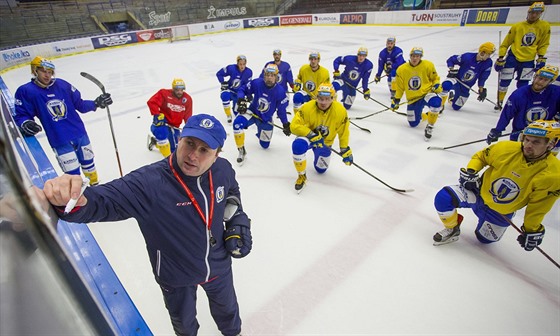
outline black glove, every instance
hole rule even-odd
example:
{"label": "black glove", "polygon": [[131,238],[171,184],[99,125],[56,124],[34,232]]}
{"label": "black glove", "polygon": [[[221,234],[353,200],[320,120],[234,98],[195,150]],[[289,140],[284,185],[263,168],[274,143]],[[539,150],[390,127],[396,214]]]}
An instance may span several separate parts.
{"label": "black glove", "polygon": [[244,257],[249,254],[252,248],[252,237],[250,229],[250,222],[245,225],[233,225],[229,223],[226,223],[226,228],[224,236],[225,244],[226,248],[234,258],[240,258]]}
{"label": "black glove", "polygon": [[290,122],[285,122],[287,123],[283,123],[283,132],[286,136],[290,136],[291,134],[290,126]]}
{"label": "black glove", "polygon": [[228,90],[229,86],[228,82],[226,81],[222,82],[221,83],[221,91],[223,91]]}
{"label": "black glove", "polygon": [[485,88],[479,88],[479,93],[477,99],[477,100],[482,102],[486,99],[487,95],[487,89]]}
{"label": "black glove", "polygon": [[447,76],[447,78],[456,78],[458,74],[459,70],[460,69],[449,69]]}
{"label": "black glove", "polygon": [[113,101],[110,94],[108,93],[103,93],[95,99],[95,105],[100,108],[105,108],[113,103]]}
{"label": "black glove", "polygon": [[460,175],[459,182],[462,188],[475,192],[478,192],[480,187],[480,177],[476,171],[470,168],[466,169],[461,167],[460,171]]}
{"label": "black glove", "polygon": [[498,140],[498,139],[502,134],[502,132],[498,132],[495,128],[491,129],[487,137],[486,143],[491,144],[493,142],[499,141]]}
{"label": "black glove", "polygon": [[42,131],[42,127],[33,120],[27,120],[22,123],[22,124],[20,128],[21,133],[25,136],[33,136],[39,132]]}
{"label": "black glove", "polygon": [[526,233],[524,226],[521,226],[522,233],[517,237],[517,240],[522,248],[523,248],[527,251],[532,251],[536,247],[541,244],[544,237],[545,232],[545,228],[541,225],[538,232],[532,233]]}
{"label": "black glove", "polygon": [[245,114],[247,111],[247,105],[248,103],[246,99],[244,98],[239,98],[237,102],[237,112],[241,114]]}

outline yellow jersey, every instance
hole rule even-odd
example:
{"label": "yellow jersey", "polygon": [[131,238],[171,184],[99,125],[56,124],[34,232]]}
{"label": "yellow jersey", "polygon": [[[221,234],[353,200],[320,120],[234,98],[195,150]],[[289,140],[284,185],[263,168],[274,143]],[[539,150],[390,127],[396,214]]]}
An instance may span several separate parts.
{"label": "yellow jersey", "polygon": [[409,104],[413,103],[424,97],[427,93],[431,92],[434,85],[441,81],[433,63],[427,60],[421,60],[417,66],[413,66],[408,62],[403,64],[397,68],[393,89],[395,90],[395,98],[401,99],[404,93]]}
{"label": "yellow jersey", "polygon": [[314,99],[317,93],[318,87],[321,83],[330,82],[330,76],[329,72],[326,68],[319,65],[319,68],[315,71],[313,71],[310,65],[306,64],[301,67],[298,74],[297,78],[302,84],[302,89],[310,95]]}
{"label": "yellow jersey", "polygon": [[486,205],[492,209],[502,214],[512,213],[526,206],[524,224],[527,232],[536,232],[541,224],[544,217],[551,209],[560,196],[560,161],[550,152],[546,158],[533,162],[527,162],[522,151],[522,142],[503,141],[492,145],[474,154],[467,167],[479,171],[488,165],[488,169],[484,170],[480,194]]}
{"label": "yellow jersey", "polygon": [[529,23],[526,21],[515,23],[510,29],[499,49],[499,57],[504,57],[509,47],[510,47],[517,60],[520,62],[534,61],[537,54],[538,55],[545,55],[549,46],[551,33],[549,22],[538,19],[535,23]]}

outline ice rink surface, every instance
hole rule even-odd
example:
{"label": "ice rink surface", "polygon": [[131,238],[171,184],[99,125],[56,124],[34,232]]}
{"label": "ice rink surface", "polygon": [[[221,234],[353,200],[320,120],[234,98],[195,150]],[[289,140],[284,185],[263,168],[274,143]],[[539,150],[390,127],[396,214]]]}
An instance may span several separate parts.
{"label": "ice rink surface", "polygon": [[[269,150],[260,149],[253,126],[246,133],[247,162],[240,168],[235,164],[237,154],[231,127],[222,156],[233,162],[241,188],[245,210],[252,220],[253,252],[245,258],[232,262],[245,335],[560,335],[560,270],[538,251],[526,252],[516,242],[517,232],[510,227],[500,242],[482,246],[473,234],[477,219],[468,208],[460,211],[465,217],[459,242],[434,248],[431,236],[443,228],[433,206],[433,197],[442,186],[457,183],[460,168],[466,165],[472,154],[486,146],[484,142],[442,151],[427,150],[427,146],[449,146],[484,138],[500,117],[489,102],[480,103],[473,94],[461,111],[453,111],[449,104],[436,124],[431,142],[424,142],[425,123],[410,129],[406,117],[387,111],[354,123],[371,130],[371,135],[352,126],[350,142],[355,162],[388,184],[398,188],[412,188],[416,191],[399,195],[355,167],[348,167],[334,154],[328,172],[320,177],[308,162],[308,185],[299,196],[293,188],[297,175],[292,162],[291,140],[276,128]],[[55,59],[56,75],[75,85],[85,98],[93,99],[101,93],[97,87],[79,74],[84,70],[101,80],[115,101],[110,107],[120,159],[125,173],[163,158],[158,152],[146,150],[146,138],[152,119],[145,102],[160,88],[169,88],[174,77],[184,78],[188,93],[193,97],[195,113],[211,113],[225,123],[216,71],[234,62],[238,54],[246,55],[255,78],[276,49],[281,49],[295,76],[311,51],[321,52],[321,63],[332,74],[332,62],[336,56],[354,54],[360,46],[365,46],[377,72],[377,57],[388,36],[395,36],[406,57],[413,46],[424,47],[424,58],[434,63],[443,81],[447,73],[446,60],[451,55],[476,50],[486,40],[498,45],[500,30],[503,39],[510,27],[307,26],[303,27],[257,29],[193,37],[189,42],[143,44]],[[143,239],[134,220],[115,223],[96,223],[89,226],[127,290],[155,335],[174,334],[159,288],[153,279]],[[120,177],[106,110],[83,115],[95,151],[97,168],[102,183]],[[560,202],[545,218],[546,234],[541,248],[556,261],[560,261]],[[198,307],[200,335],[220,334],[210,316],[204,292],[200,289]],[[358,97],[348,116],[361,116],[385,109],[382,105]],[[3,75],[12,93],[29,78],[29,66]],[[560,66],[559,27],[553,27],[547,63]],[[372,98],[390,105],[388,85],[383,78],[380,84],[371,84]],[[486,85],[490,100],[496,101],[497,73],[493,71]],[[43,133],[38,137],[59,173],[59,169]],[[513,219],[518,227],[523,223],[523,210]]]}

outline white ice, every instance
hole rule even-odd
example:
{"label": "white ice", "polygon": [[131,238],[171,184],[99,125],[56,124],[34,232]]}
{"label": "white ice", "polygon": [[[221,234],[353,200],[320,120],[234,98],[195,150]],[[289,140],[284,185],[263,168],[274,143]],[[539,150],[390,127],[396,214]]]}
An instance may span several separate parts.
{"label": "white ice", "polygon": [[[395,193],[357,168],[345,166],[336,154],[327,173],[319,176],[308,162],[308,187],[298,196],[293,188],[297,176],[291,158],[291,140],[276,129],[270,149],[261,149],[251,127],[246,133],[247,162],[240,168],[235,165],[236,152],[231,126],[223,155],[236,166],[245,208],[251,218],[254,243],[251,255],[232,262],[245,335],[560,335],[560,270],[538,251],[526,252],[518,246],[516,230],[510,227],[500,242],[482,246],[473,234],[477,219],[468,208],[460,211],[465,217],[459,242],[434,248],[431,236],[442,227],[433,205],[433,197],[442,186],[457,183],[459,168],[465,166],[472,154],[486,145],[482,142],[445,151],[426,150],[428,146],[448,146],[484,138],[500,116],[489,102],[479,103],[473,94],[459,113],[448,106],[436,125],[430,143],[423,140],[424,124],[410,129],[405,117],[387,111],[355,123],[372,131],[371,135],[352,126],[350,143],[356,163],[391,186],[416,190],[405,194]],[[331,71],[334,57],[355,53],[360,46],[366,46],[377,71],[377,56],[388,36],[394,35],[406,55],[413,46],[424,47],[425,59],[433,61],[442,80],[448,72],[444,61],[453,54],[476,50],[486,40],[498,44],[500,33],[503,38],[510,27],[308,26],[304,27],[260,29],[192,37],[192,41],[138,45],[56,59],[56,75],[74,84],[86,98],[95,99],[100,90],[78,73],[87,71],[102,81],[115,100],[110,108],[120,159],[125,173],[163,158],[158,152],[146,150],[146,138],[151,118],[145,101],[160,88],[169,88],[174,77],[182,77],[194,101],[194,113],[211,113],[225,123],[215,72],[221,67],[235,62],[237,54],[246,54],[250,66],[257,75],[277,47],[283,50],[283,59],[291,64],[295,74],[306,61],[309,51],[321,52],[321,64]],[[173,333],[161,295],[152,275],[143,240],[134,220],[115,223],[98,223],[88,225],[150,328],[157,336]],[[106,110],[83,115],[96,155],[96,164],[102,182],[120,177]],[[560,262],[559,201],[545,218],[546,234],[541,248],[551,257]],[[205,294],[200,289],[198,309],[201,336],[220,334],[210,316]],[[381,110],[385,107],[358,95],[349,115],[357,117]],[[29,78],[28,66],[3,75],[12,92]],[[548,64],[560,65],[558,37],[560,29],[555,25],[548,54]],[[371,84],[372,97],[389,105],[389,92],[384,78],[380,84]],[[496,99],[497,73],[493,72],[487,83],[490,101]],[[43,134],[39,138],[55,167],[59,169]],[[517,226],[523,225],[523,210],[513,219]]]}

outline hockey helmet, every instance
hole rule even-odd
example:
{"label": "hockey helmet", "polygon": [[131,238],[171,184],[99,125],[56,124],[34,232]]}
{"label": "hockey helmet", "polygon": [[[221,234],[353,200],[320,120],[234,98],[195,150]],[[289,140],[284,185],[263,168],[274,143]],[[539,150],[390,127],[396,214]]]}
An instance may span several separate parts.
{"label": "hockey helmet", "polygon": [[387,38],[386,42],[391,42],[396,43],[396,37],[392,36],[391,36]]}
{"label": "hockey helmet", "polygon": [[319,52],[311,52],[309,55],[309,59],[314,58],[318,58],[316,59],[320,60],[321,56]]}
{"label": "hockey helmet", "polygon": [[479,53],[484,52],[485,54],[492,55],[496,50],[495,45],[491,42],[486,42],[482,44],[481,44],[479,48]]}
{"label": "hockey helmet", "polygon": [[551,82],[555,81],[559,74],[559,68],[555,66],[549,65],[545,65],[545,66],[536,71],[536,76],[540,76],[551,80]]}
{"label": "hockey helmet", "polygon": [[278,68],[276,64],[272,63],[268,64],[267,64],[263,70],[263,74],[269,73],[278,74]]}
{"label": "hockey helmet", "polygon": [[545,120],[541,119],[536,121],[531,122],[523,131],[523,136],[529,135],[531,136],[547,138],[555,145],[560,137],[560,122],[552,120]]}
{"label": "hockey helmet", "polygon": [[533,12],[531,11],[538,12],[544,12],[545,8],[545,6],[544,2],[535,2],[529,7],[528,12]]}
{"label": "hockey helmet", "polygon": [[413,47],[411,50],[410,55],[418,55],[423,56],[423,48],[421,47]]}
{"label": "hockey helmet", "polygon": [[31,73],[36,76],[36,72],[37,68],[42,68],[46,70],[52,70],[54,76],[55,68],[54,64],[51,61],[44,58],[40,56],[36,56],[31,62]]}
{"label": "hockey helmet", "polygon": [[357,52],[357,55],[362,55],[367,57],[368,55],[368,49],[365,47],[360,47]]}
{"label": "hockey helmet", "polygon": [[335,91],[333,86],[331,83],[325,82],[326,83],[321,83],[318,88],[318,91],[317,96],[328,97],[334,97],[335,95]]}
{"label": "hockey helmet", "polygon": [[236,62],[240,62],[238,61],[243,60],[247,61],[247,59],[245,55],[238,55],[236,59]]}
{"label": "hockey helmet", "polygon": [[185,90],[185,82],[180,78],[174,78],[172,82],[172,89],[181,89]]}
{"label": "hockey helmet", "polygon": [[273,55],[282,55],[282,51],[280,49],[277,49],[273,50]]}

